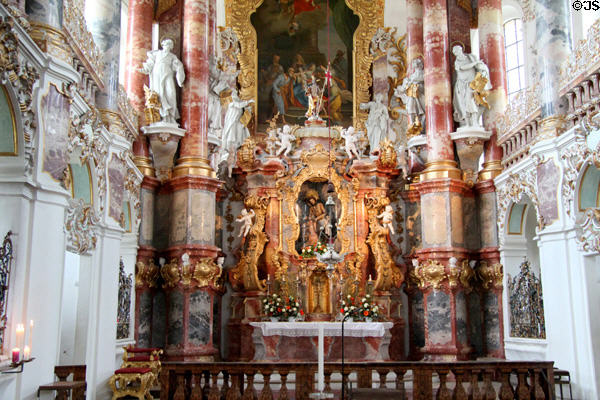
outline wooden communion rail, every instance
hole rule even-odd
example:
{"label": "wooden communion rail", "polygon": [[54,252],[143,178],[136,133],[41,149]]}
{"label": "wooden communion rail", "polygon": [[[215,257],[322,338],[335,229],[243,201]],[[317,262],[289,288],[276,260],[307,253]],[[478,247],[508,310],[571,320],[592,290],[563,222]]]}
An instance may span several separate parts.
{"label": "wooden communion rail", "polygon": [[[351,362],[344,365],[343,380],[346,384],[346,399],[359,398],[357,394],[362,393],[360,398],[376,399],[380,398],[424,400],[435,399],[478,400],[507,399],[531,400],[554,399],[553,362],[468,361],[462,362]],[[316,363],[271,363],[249,362],[230,363],[165,362],[160,373],[161,400],[185,400],[189,399],[224,400],[238,400],[309,399],[309,394],[315,391]],[[341,388],[332,388],[332,373],[341,376],[341,363],[325,363],[325,392],[333,392],[336,398],[340,398]],[[356,384],[360,390],[348,391],[348,379],[351,374],[357,378]],[[295,379],[293,386],[287,383],[292,375]],[[369,397],[363,397],[366,392]]]}

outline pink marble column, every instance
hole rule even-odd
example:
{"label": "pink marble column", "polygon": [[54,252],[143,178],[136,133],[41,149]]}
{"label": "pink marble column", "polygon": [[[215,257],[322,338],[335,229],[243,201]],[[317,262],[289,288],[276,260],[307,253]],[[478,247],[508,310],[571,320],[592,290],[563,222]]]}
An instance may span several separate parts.
{"label": "pink marble column", "polygon": [[[152,28],[154,13],[154,7],[152,3],[141,0],[131,0],[129,4],[126,42],[124,87],[129,98],[133,106],[139,114],[141,122],[145,125],[143,121],[145,100],[143,86],[148,82],[148,77],[140,72],[139,69],[147,57],[147,52],[152,50]],[[141,135],[133,144],[133,152],[136,157],[136,164],[140,169],[144,175],[153,176],[153,171],[147,138]]]}
{"label": "pink marble column", "polygon": [[186,81],[182,91],[181,122],[182,126],[187,132],[185,136],[181,141],[179,164],[195,164],[202,161],[206,164],[208,157],[208,132],[207,128],[209,60],[210,54],[210,28],[214,23],[215,16],[209,12],[214,8],[214,0],[185,0],[183,11],[183,32],[182,57],[186,73]]}
{"label": "pink marble column", "polygon": [[501,172],[501,165],[502,151],[497,142],[497,128],[495,122],[498,117],[504,114],[507,102],[507,86],[504,39],[502,27],[502,7],[501,0],[480,0],[478,4],[478,17],[481,59],[486,63],[489,68],[492,88],[488,97],[488,102],[491,108],[482,115],[485,129],[492,132],[491,138],[485,143],[484,152],[484,174],[480,174],[482,179],[492,179]]}
{"label": "pink marble column", "polygon": [[409,74],[413,72],[412,64],[412,60],[419,57],[423,57],[423,0],[407,0],[407,54]]}
{"label": "pink marble column", "polygon": [[454,161],[453,145],[450,135],[453,129],[450,70],[449,65],[447,13],[446,0],[423,0],[423,28],[424,50],[424,71],[426,110],[426,121],[428,156],[428,164],[439,161]]}

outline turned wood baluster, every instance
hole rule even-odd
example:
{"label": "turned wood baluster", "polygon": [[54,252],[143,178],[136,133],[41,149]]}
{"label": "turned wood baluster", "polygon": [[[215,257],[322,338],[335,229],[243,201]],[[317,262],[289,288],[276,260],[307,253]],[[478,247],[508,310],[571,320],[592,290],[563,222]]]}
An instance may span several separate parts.
{"label": "turned wood baluster", "polygon": [[377,371],[379,375],[379,388],[386,388],[387,386],[387,375],[389,371],[387,370],[378,369]]}
{"label": "turned wood baluster", "polygon": [[218,383],[218,379],[220,371],[220,370],[216,369],[216,370],[211,371],[212,379],[212,381],[208,396],[208,400],[220,400],[221,395],[221,391],[219,390]]}
{"label": "turned wood baluster", "polygon": [[425,368],[420,367],[413,369],[413,384],[414,400],[431,400],[433,396],[432,381],[433,371]]}
{"label": "turned wood baluster", "polygon": [[202,371],[204,372],[200,373],[204,375],[204,384],[202,387],[202,391],[203,399],[207,398],[210,390],[210,371],[206,370],[208,371]]}
{"label": "turned wood baluster", "polygon": [[332,372],[329,370],[325,370],[324,375],[324,393],[330,393],[332,392],[331,385],[331,376]]}
{"label": "turned wood baluster", "polygon": [[288,392],[286,384],[287,381],[288,371],[279,371],[279,372],[281,379],[281,386],[278,399],[281,400],[288,400]]}
{"label": "turned wood baluster", "polygon": [[180,374],[176,376],[176,388],[175,392],[173,396],[173,400],[185,400],[185,386],[184,375]]}
{"label": "turned wood baluster", "polygon": [[494,371],[493,369],[489,369],[484,372],[484,382],[483,393],[484,397],[482,397],[486,400],[496,400],[496,392],[494,388],[492,383],[492,379],[494,375]]}
{"label": "turned wood baluster", "polygon": [[436,370],[437,373],[439,377],[440,382],[438,392],[437,390],[436,400],[451,400],[452,397],[450,391],[446,385],[447,375],[449,371],[450,370],[444,369],[440,370]]}
{"label": "turned wood baluster", "polygon": [[395,369],[394,371],[396,375],[396,390],[400,390],[400,399],[398,400],[404,400],[406,397],[404,378],[406,371],[402,369]]}
{"label": "turned wood baluster", "polygon": [[227,393],[226,400],[239,400],[241,399],[241,395],[243,388],[243,374],[237,374],[233,375],[232,376],[232,384],[230,388]]}
{"label": "turned wood baluster", "polygon": [[[481,390],[480,392],[478,381],[480,370],[478,369],[474,369],[472,370],[471,371],[470,378],[471,378],[470,382],[469,399],[472,400],[483,400],[484,398],[484,394]],[[494,396],[495,398],[495,393]]]}
{"label": "turned wood baluster", "polygon": [[192,385],[191,394],[191,400],[202,400],[203,398],[202,382],[202,372],[198,370],[198,373],[196,373],[192,374],[190,381]]}
{"label": "turned wood baluster", "polygon": [[467,400],[467,394],[464,388],[463,382],[464,378],[465,370],[458,368],[452,370],[453,374],[454,374],[456,379],[456,383],[453,394],[453,400]]}
{"label": "turned wood baluster", "polygon": [[533,399],[538,400],[544,400],[546,397],[543,388],[540,383],[541,383],[543,378],[542,375],[542,371],[538,370],[531,370],[532,381],[533,393]]}
{"label": "turned wood baluster", "polygon": [[159,376],[161,390],[160,393],[160,400],[168,400],[169,396],[170,388],[171,390],[169,383],[170,381],[169,376],[170,378],[170,371],[165,369],[162,369]]}
{"label": "turned wood baluster", "polygon": [[271,371],[264,371],[264,370],[260,372],[263,376],[263,387],[259,397],[259,400],[273,400],[273,396],[270,385],[271,373]]}
{"label": "turned wood baluster", "polygon": [[223,375],[223,384],[221,390],[221,396],[224,400],[226,398],[229,388],[229,372],[227,371],[222,371]]}
{"label": "turned wood baluster", "polygon": [[258,400],[256,392],[254,386],[254,377],[255,373],[253,370],[252,372],[246,373],[247,381],[247,385],[244,391],[244,393],[242,397],[242,400]]}
{"label": "turned wood baluster", "polygon": [[514,397],[514,392],[510,382],[511,369],[504,368],[500,368],[501,378],[502,382],[499,395],[500,400],[512,400]]}
{"label": "turned wood baluster", "polygon": [[516,388],[517,400],[528,400],[530,397],[530,389],[527,383],[528,369],[517,368],[518,379],[518,383]]}
{"label": "turned wood baluster", "polygon": [[372,388],[372,373],[370,369],[361,369],[357,371],[357,386],[360,388]]}

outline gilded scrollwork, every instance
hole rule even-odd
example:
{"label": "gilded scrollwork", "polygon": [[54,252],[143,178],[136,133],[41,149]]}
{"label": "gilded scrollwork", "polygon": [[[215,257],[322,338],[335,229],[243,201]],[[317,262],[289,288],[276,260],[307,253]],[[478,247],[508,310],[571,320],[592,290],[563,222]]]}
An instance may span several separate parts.
{"label": "gilded scrollwork", "polygon": [[236,289],[242,289],[248,291],[264,291],[266,288],[264,280],[260,280],[258,276],[258,265],[259,259],[263,252],[265,245],[268,241],[267,235],[264,231],[266,214],[270,199],[268,196],[263,196],[251,195],[246,198],[244,202],[246,207],[253,210],[255,214],[254,223],[245,239],[246,241],[246,247],[236,267],[230,271],[230,276],[232,284]]}
{"label": "gilded scrollwork", "polygon": [[146,263],[139,261],[137,262],[135,267],[136,271],[135,279],[136,287],[140,288],[146,286],[150,288],[154,288],[157,287],[157,280],[159,276],[159,267],[155,264],[153,259],[151,259]]}
{"label": "gilded scrollwork", "polygon": [[184,288],[195,287],[199,288],[206,287],[210,287],[218,290],[222,289],[222,282],[221,278],[222,272],[222,267],[216,264],[212,258],[203,258],[199,259],[195,262],[185,261],[175,258],[169,263],[164,265],[159,269],[164,282],[162,287],[169,288],[173,288],[180,285]]}
{"label": "gilded scrollwork", "polygon": [[251,169],[255,166],[256,162],[255,153],[257,144],[255,139],[252,137],[248,137],[240,147],[237,152],[237,162],[240,167],[247,170]]}
{"label": "gilded scrollwork", "polygon": [[477,276],[480,281],[483,288],[486,289],[502,289],[503,285],[503,276],[504,276],[502,264],[498,263],[491,264],[486,261],[481,261],[479,266],[477,269]]}
{"label": "gilded scrollwork", "polygon": [[378,216],[384,207],[390,204],[390,200],[385,195],[375,194],[365,196],[364,200],[367,211],[369,227],[370,232],[366,241],[369,245],[375,261],[376,279],[374,285],[374,290],[387,291],[395,287],[400,287],[404,281],[404,275],[394,262],[389,246],[388,239],[390,233],[388,227],[380,224]]}
{"label": "gilded scrollwork", "polygon": [[[363,79],[355,79],[353,90],[354,126],[359,130],[364,130],[364,124],[369,113],[359,109],[359,104],[370,101],[370,90],[373,81],[371,71],[373,57],[370,53],[371,40],[379,27],[384,27],[384,16],[385,0],[345,0],[348,7],[359,17],[360,23],[354,34],[354,49],[353,56],[354,76],[359,76]],[[258,94],[257,85],[258,79],[257,34],[249,18],[263,2],[263,0],[225,0],[226,18],[226,25],[233,29],[239,41],[241,50],[237,57],[240,67],[240,73],[238,77],[238,82],[240,86],[240,98],[244,100],[251,99],[257,99]],[[253,115],[257,116],[256,103],[253,103]]]}
{"label": "gilded scrollwork", "polygon": [[421,289],[433,288],[435,290],[441,290],[447,281],[447,288],[451,290],[461,288],[467,293],[471,291],[473,287],[473,282],[476,276],[474,269],[475,261],[466,259],[459,262],[455,257],[450,257],[447,268],[437,260],[427,260],[423,263],[419,263],[413,260],[414,267],[411,272],[409,278],[409,282],[413,285],[415,285]]}
{"label": "gilded scrollwork", "polygon": [[326,150],[320,143],[309,151],[304,151],[301,155],[302,166],[297,174],[291,177],[283,176],[277,182],[278,192],[288,210],[284,213],[283,222],[291,228],[291,233],[284,239],[286,244],[287,252],[295,256],[299,256],[295,248],[295,244],[300,234],[300,227],[295,205],[304,182],[309,181],[325,181],[330,180],[341,203],[341,211],[338,223],[338,229],[341,246],[340,254],[348,253],[351,248],[351,241],[345,229],[352,224],[353,219],[349,212],[350,196],[348,185],[340,175],[330,166],[335,160],[335,154]]}
{"label": "gilded scrollwork", "polygon": [[387,168],[392,168],[396,167],[397,161],[397,154],[395,149],[393,145],[390,140],[386,138],[380,143],[379,156],[377,160],[378,167]]}
{"label": "gilded scrollwork", "polygon": [[445,266],[436,260],[428,260],[423,263],[417,263],[410,275],[412,275],[411,280],[421,289],[425,289],[431,287],[435,290],[438,290],[442,288],[442,282],[446,279]]}

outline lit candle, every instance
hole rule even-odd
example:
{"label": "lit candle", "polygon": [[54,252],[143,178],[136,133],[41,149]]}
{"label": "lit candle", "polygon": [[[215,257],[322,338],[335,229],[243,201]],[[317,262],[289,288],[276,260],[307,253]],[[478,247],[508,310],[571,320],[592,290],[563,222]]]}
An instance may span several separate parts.
{"label": "lit candle", "polygon": [[22,324],[17,324],[16,331],[16,343],[18,348],[21,348],[23,343],[24,337],[24,325]]}
{"label": "lit candle", "polygon": [[25,345],[23,355],[24,360],[29,360],[30,358],[30,347]]}
{"label": "lit candle", "polygon": [[34,321],[32,320],[30,320],[30,324],[28,342],[28,346],[31,351],[32,348],[32,339],[33,335]]}
{"label": "lit candle", "polygon": [[269,273],[268,275],[267,280],[269,283],[271,281],[271,277]]}
{"label": "lit candle", "polygon": [[372,281],[372,277],[370,273],[368,278],[369,282],[371,282]]}
{"label": "lit candle", "polygon": [[20,349],[18,348],[13,348],[12,351],[12,362],[13,364],[17,364],[19,362],[20,354]]}

